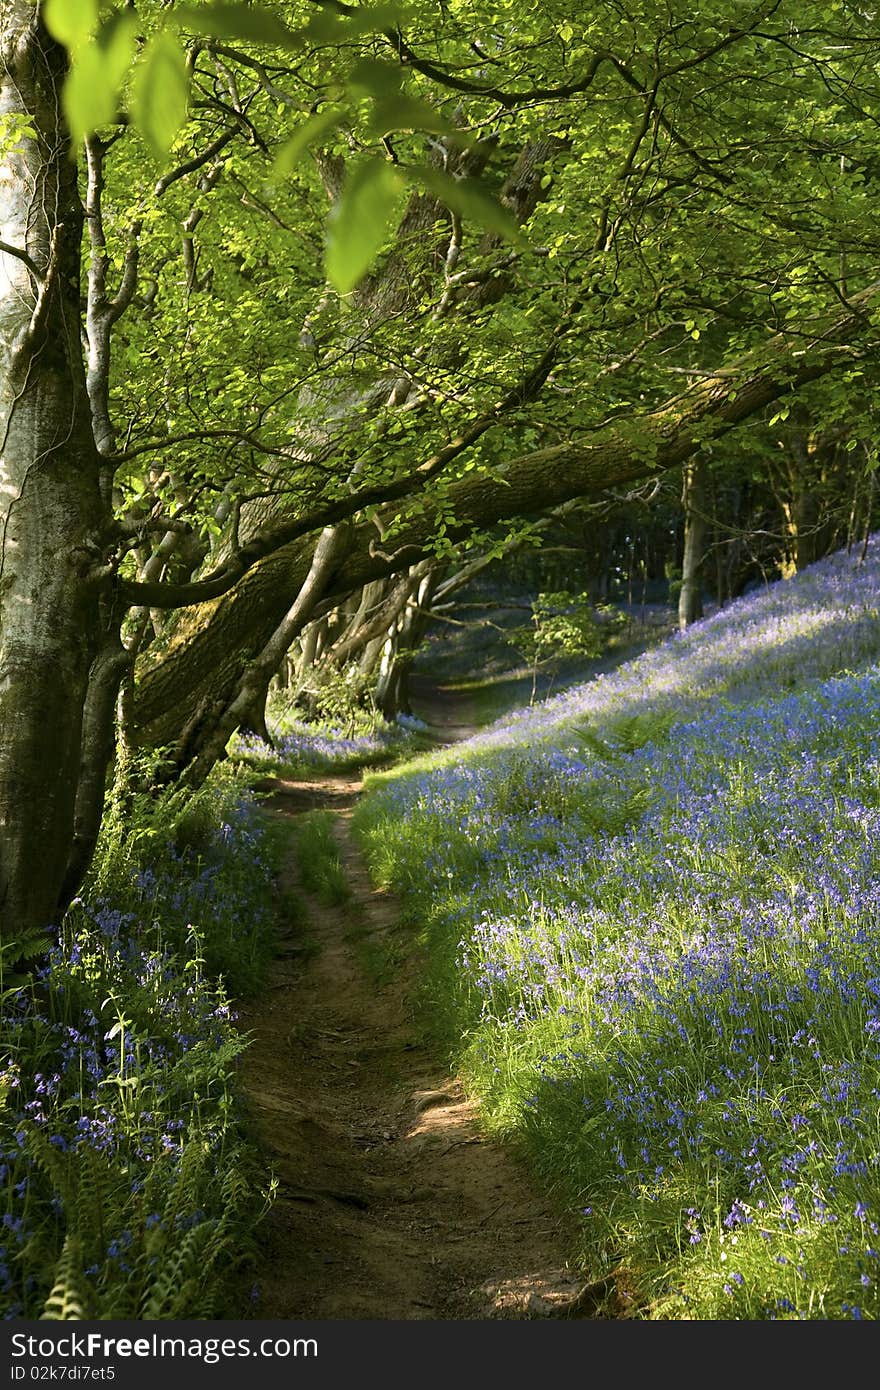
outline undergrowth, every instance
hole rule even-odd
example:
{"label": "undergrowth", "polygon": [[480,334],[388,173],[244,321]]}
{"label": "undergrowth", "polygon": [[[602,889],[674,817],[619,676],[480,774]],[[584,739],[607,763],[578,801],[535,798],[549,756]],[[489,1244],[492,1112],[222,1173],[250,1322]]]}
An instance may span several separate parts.
{"label": "undergrowth", "polygon": [[350,709],[345,716],[305,719],[287,697],[271,696],[267,708],[267,726],[271,739],[269,743],[253,734],[235,734],[229,744],[229,757],[247,769],[294,779],[325,771],[342,772],[385,764],[405,757],[429,743],[418,720],[402,715],[394,722],[387,721],[371,709]]}
{"label": "undergrowth", "polygon": [[351,889],[340,860],[339,848],[333,833],[335,817],[332,811],[312,811],[298,818],[293,830],[294,844],[302,885],[305,890],[318,896],[321,902],[331,906],[341,904],[351,896]]}
{"label": "undergrowth", "polygon": [[5,1317],[165,1319],[240,1316],[254,1227],[271,1199],[271,1183],[243,1130],[237,1105],[236,1070],[245,1041],[236,1030],[231,998],[253,991],[262,980],[273,943],[272,847],[251,793],[227,770],[218,772],[196,796],[119,797],[111,802],[88,882],[63,919],[48,956],[26,983],[5,981],[0,1039],[0,1303]]}

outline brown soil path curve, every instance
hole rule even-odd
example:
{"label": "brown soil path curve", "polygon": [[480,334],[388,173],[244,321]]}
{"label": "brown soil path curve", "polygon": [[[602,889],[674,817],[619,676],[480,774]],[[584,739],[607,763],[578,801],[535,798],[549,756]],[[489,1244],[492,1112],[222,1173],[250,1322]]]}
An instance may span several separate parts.
{"label": "brown soil path curve", "polygon": [[[405,958],[405,929],[392,897],[374,889],[352,837],[349,821],[361,782],[337,777],[305,784],[273,780],[268,809],[287,819],[319,806],[335,810],[335,835],[352,897],[332,908],[306,894],[309,939],[317,949],[304,951],[299,929],[281,941],[273,978],[263,997],[248,1006],[240,1023],[254,1036],[245,1058],[244,1080],[254,1123],[279,1181],[279,1193],[265,1226],[257,1317],[287,1319],[456,1319],[607,1315],[608,1286],[591,1284],[566,1262],[572,1241],[545,1196],[539,1195],[511,1151],[482,1135],[474,1107],[422,1042],[408,997],[406,966],[377,974],[370,964],[394,954]],[[287,887],[300,888],[293,864],[286,871]]]}
{"label": "brown soil path curve", "polygon": [[439,743],[455,743],[465,741],[481,727],[479,703],[467,692],[439,683],[428,676],[413,674],[410,678],[410,691],[414,713],[425,723],[430,737],[434,738]]}

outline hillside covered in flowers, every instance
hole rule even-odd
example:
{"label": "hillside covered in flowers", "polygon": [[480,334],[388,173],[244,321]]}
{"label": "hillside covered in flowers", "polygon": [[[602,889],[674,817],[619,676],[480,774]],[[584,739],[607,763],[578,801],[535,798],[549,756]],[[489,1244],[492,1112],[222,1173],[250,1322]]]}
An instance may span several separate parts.
{"label": "hillside covered in flowers", "polygon": [[862,554],[843,552],[732,604],[615,671],[506,718],[463,744],[374,780],[359,821],[376,876],[402,893],[428,964],[433,1023],[466,1074],[491,1126],[523,1144],[548,1187],[581,1222],[584,1263],[597,1277],[612,1273],[641,1317],[655,1318],[869,1318],[880,1313],[880,889],[880,536]]}

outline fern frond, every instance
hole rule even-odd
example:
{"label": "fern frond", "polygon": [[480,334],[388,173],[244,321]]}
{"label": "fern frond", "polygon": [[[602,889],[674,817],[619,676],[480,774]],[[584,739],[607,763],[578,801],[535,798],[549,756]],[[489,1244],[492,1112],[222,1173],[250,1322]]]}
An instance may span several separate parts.
{"label": "fern frond", "polygon": [[75,1188],[71,1172],[71,1157],[52,1144],[42,1128],[28,1127],[26,1135],[25,1148],[60,1199],[65,1208],[70,1209]]}
{"label": "fern frond", "polygon": [[104,1214],[117,1208],[117,1194],[124,1185],[110,1158],[87,1145],[76,1151],[71,1177],[75,1188],[71,1208],[70,1224],[87,1243],[94,1242],[97,1247],[94,1254],[101,1259],[107,1243]]}
{"label": "fern frond", "polygon": [[146,1293],[139,1316],[144,1320],[167,1320],[192,1316],[192,1304],[213,1261],[209,1256],[209,1248],[215,1233],[214,1222],[205,1222],[186,1231],[176,1248],[168,1254],[154,1276],[151,1288]]}
{"label": "fern frond", "polygon": [[53,1287],[40,1316],[40,1320],[87,1320],[91,1314],[91,1293],[82,1278],[81,1246],[77,1236],[69,1233],[65,1239],[63,1249],[56,1265]]}

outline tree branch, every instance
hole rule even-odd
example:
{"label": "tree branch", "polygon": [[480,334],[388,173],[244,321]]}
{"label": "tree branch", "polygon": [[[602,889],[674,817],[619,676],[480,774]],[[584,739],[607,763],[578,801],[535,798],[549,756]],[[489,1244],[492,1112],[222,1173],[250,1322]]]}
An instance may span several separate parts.
{"label": "tree branch", "polygon": [[26,250],[11,245],[4,241],[0,241],[0,252],[4,253],[13,257],[24,263],[30,272],[39,283],[43,278],[43,273]]}
{"label": "tree branch", "polygon": [[[851,312],[806,334],[780,333],[754,353],[701,379],[642,417],[618,419],[599,427],[584,439],[557,444],[507,461],[489,475],[475,474],[453,485],[443,505],[458,520],[446,530],[450,540],[463,539],[472,529],[509,516],[526,516],[612,485],[639,480],[683,463],[709,439],[720,436],[781,396],[865,355],[866,345],[854,346],[847,338],[864,333],[864,308],[880,299],[880,281],[853,298]],[[321,528],[352,517],[366,507],[401,500],[424,490],[425,485],[504,416],[500,405],[497,413],[484,416],[410,474],[387,485],[371,487],[253,537],[215,573],[186,586],[140,585],[122,580],[119,590],[124,601],[156,607],[186,606],[221,596],[258,563]],[[435,507],[426,507],[419,523],[401,522],[393,510],[381,524],[383,534],[390,528],[395,549],[382,553],[367,543],[372,578],[414,562],[428,542]],[[510,408],[547,379],[555,345],[551,345],[530,377],[501,404]]]}
{"label": "tree branch", "polygon": [[229,144],[240,131],[237,125],[225,130],[222,135],[218,137],[200,154],[181,164],[161,177],[157,182],[153,190],[156,197],[160,197],[176,182],[207,164]]}

